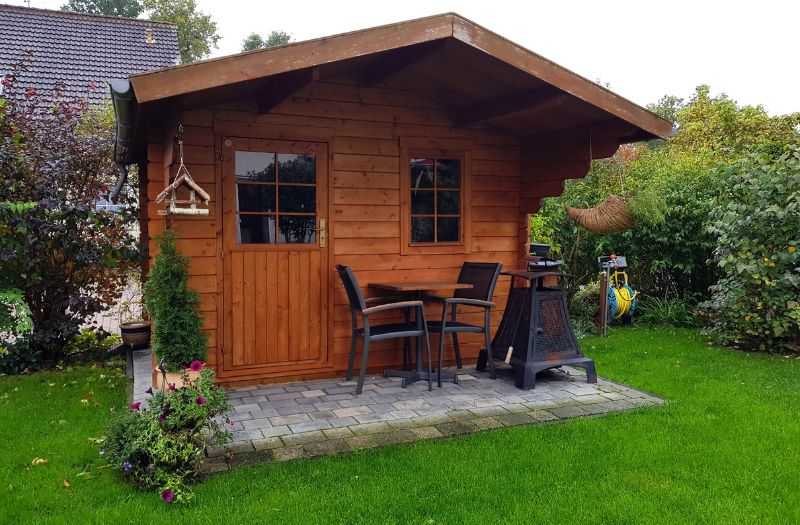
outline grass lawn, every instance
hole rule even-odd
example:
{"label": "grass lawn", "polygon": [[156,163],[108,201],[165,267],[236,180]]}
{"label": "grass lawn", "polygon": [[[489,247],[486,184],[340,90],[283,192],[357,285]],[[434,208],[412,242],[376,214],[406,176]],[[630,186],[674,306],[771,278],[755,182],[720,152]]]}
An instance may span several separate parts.
{"label": "grass lawn", "polygon": [[[284,464],[243,468],[215,477],[195,487],[196,500],[187,507],[168,507],[154,494],[134,492],[100,466],[91,437],[99,436],[113,408],[124,409],[125,381],[119,374],[100,369],[80,369],[0,379],[0,522],[121,523],[635,523],[800,523],[800,359],[746,354],[709,346],[692,331],[663,329],[623,329],[604,340],[584,339],[584,349],[597,360],[600,375],[655,393],[669,400],[667,406],[561,423],[503,429],[465,437]],[[31,466],[34,457],[47,458],[48,464]]]}

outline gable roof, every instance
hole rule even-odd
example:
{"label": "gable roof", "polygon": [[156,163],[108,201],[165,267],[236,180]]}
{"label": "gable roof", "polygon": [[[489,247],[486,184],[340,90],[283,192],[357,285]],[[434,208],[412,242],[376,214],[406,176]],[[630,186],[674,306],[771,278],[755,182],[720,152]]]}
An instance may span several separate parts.
{"label": "gable roof", "polygon": [[[315,79],[327,69],[331,73],[347,72],[347,63],[359,68],[388,69],[389,74],[425,61],[433,54],[442,57],[437,67],[428,64],[428,69],[455,68],[461,61],[460,82],[488,86],[494,83],[494,97],[464,100],[460,107],[453,107],[455,114],[466,115],[469,111],[490,112],[514,109],[517,115],[534,106],[550,105],[580,108],[582,103],[601,111],[595,117],[616,118],[636,126],[641,132],[634,139],[669,137],[672,132],[671,124],[657,115],[603,87],[454,13],[439,15],[219,58],[133,75],[131,81],[137,100],[140,104],[203,94],[212,96],[222,88],[258,84],[265,79],[313,69]],[[474,86],[460,87],[439,77],[439,86],[431,94],[446,92],[441,98],[452,104],[459,98],[454,96]],[[509,132],[517,135],[535,134],[537,130],[509,123]]]}
{"label": "gable roof", "polygon": [[[87,97],[92,104],[108,99],[108,92],[103,82],[109,79],[125,77],[153,69],[173,66],[179,62],[177,31],[174,25],[143,20],[83,14],[5,5],[0,5],[0,32],[3,36],[3,43],[0,47],[0,76],[8,73],[13,65],[25,58],[27,50],[32,53],[27,71],[19,76],[19,85],[24,88],[31,87],[41,90],[49,90],[58,82],[64,82],[66,96]],[[148,34],[152,34],[151,43],[148,43]]]}

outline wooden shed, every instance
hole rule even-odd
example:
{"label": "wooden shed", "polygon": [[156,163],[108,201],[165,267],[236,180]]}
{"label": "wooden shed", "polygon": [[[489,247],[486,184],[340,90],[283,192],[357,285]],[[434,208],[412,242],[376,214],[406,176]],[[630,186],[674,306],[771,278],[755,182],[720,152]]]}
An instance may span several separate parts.
{"label": "wooden shed", "polygon": [[[537,211],[541,198],[561,194],[564,180],[585,176],[593,159],[610,157],[621,144],[671,135],[671,125],[646,109],[456,14],[450,13],[144,73],[111,83],[119,126],[116,156],[122,165],[138,164],[142,213],[141,228],[153,256],[155,238],[169,222],[180,237],[179,249],[191,258],[192,285],[200,292],[209,344],[208,360],[224,383],[262,382],[344,375],[350,339],[350,320],[343,289],[333,265],[351,265],[363,286],[368,282],[455,279],[463,261],[500,261],[506,269],[522,268],[529,244],[528,215]],[[155,199],[175,175],[178,164],[176,134],[182,126],[185,162],[193,178],[212,196],[208,216],[163,216]],[[400,346],[388,341],[370,352],[370,369],[401,363]],[[509,284],[501,277],[495,297],[494,324],[499,323]],[[461,351],[467,360],[478,355],[481,336],[464,339]]]}

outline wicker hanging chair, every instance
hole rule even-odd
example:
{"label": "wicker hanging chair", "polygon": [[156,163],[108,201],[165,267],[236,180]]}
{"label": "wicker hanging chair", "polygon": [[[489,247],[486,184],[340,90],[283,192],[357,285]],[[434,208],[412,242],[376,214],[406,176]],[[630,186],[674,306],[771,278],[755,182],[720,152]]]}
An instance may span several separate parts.
{"label": "wicker hanging chair", "polygon": [[576,223],[590,232],[601,234],[613,234],[634,227],[636,223],[630,212],[627,199],[614,195],[610,195],[602,202],[596,206],[586,209],[579,209],[564,205],[565,210]]}

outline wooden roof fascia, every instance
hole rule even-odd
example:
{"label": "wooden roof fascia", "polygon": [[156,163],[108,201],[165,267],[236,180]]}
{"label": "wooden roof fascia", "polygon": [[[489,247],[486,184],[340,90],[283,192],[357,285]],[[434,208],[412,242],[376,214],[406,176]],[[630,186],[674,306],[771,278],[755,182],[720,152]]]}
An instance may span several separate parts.
{"label": "wooden roof fascia", "polygon": [[215,59],[135,75],[130,78],[139,103],[186,94],[192,92],[265,77],[404,47],[450,37],[453,33],[453,14],[446,14],[368,29]]}
{"label": "wooden roof fascia", "polygon": [[531,51],[516,44],[493,32],[459,16],[453,15],[453,37],[460,41],[544,81],[580,99],[604,110],[661,138],[669,138],[672,134],[672,125],[657,115],[597,84]]}
{"label": "wooden roof fascia", "polygon": [[551,86],[546,86],[517,94],[481,103],[467,109],[459,111],[454,121],[456,127],[465,127],[525,111],[535,110],[550,107],[568,99],[569,95],[558,89]]}

